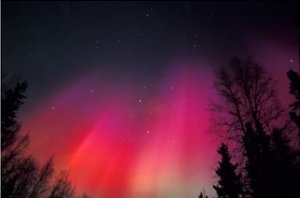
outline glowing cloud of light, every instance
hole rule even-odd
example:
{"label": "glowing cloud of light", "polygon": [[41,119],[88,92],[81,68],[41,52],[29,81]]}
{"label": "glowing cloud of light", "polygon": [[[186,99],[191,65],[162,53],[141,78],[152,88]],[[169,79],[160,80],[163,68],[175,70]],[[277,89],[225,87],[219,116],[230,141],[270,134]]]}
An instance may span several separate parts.
{"label": "glowing cloud of light", "polygon": [[145,97],[139,97],[137,90],[138,85],[133,83],[115,83],[112,79],[103,81],[94,72],[66,86],[46,102],[38,105],[38,110],[33,112],[24,121],[24,129],[32,133],[30,152],[34,152],[41,160],[45,160],[48,156],[54,155],[59,168],[65,168],[70,170],[71,178],[76,184],[78,190],[88,192],[91,196],[100,197],[165,197],[169,194],[173,197],[196,196],[201,188],[209,188],[212,182],[213,176],[212,170],[217,142],[208,129],[209,116],[207,108],[207,98],[210,93],[208,84],[210,80],[208,76],[195,65],[189,65],[168,71],[154,91]]}
{"label": "glowing cloud of light", "polygon": [[[94,71],[60,87],[57,92],[45,101],[37,105],[27,116],[22,118],[24,131],[29,131],[31,135],[31,140],[29,152],[34,153],[43,162],[52,155],[56,156],[56,169],[68,169],[72,180],[76,185],[79,192],[86,192],[93,197],[156,198],[175,197],[197,197],[200,190],[206,189],[207,194],[214,194],[211,187],[215,180],[214,171],[216,164],[216,149],[219,142],[217,136],[213,135],[210,126],[210,119],[208,99],[214,96],[212,85],[213,80],[212,73],[204,68],[210,68],[204,64],[174,64],[161,76],[159,81],[152,85],[143,85],[138,82],[112,74],[98,71]],[[294,51],[290,52],[279,46],[267,43],[264,48],[250,45],[250,51],[254,51],[254,58],[265,66],[279,81],[278,86],[279,94],[285,93],[282,101],[288,105],[287,90],[288,85],[285,73],[290,68],[294,68],[299,65],[299,58],[295,55]]]}

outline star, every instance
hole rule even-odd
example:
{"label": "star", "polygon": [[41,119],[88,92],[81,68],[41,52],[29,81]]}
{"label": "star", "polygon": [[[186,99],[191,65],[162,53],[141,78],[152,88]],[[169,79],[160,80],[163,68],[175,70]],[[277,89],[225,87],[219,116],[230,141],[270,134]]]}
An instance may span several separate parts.
{"label": "star", "polygon": [[137,101],[140,103],[142,103],[142,100],[140,99]]}
{"label": "star", "polygon": [[290,59],[289,62],[292,63],[295,61],[292,59]]}
{"label": "star", "polygon": [[151,132],[148,130],[145,132],[148,134]]}
{"label": "star", "polygon": [[56,110],[56,107],[54,106],[51,107],[52,110]]}
{"label": "star", "polygon": [[94,90],[91,89],[89,92],[92,94],[94,93]]}
{"label": "star", "polygon": [[146,13],[146,17],[149,17],[149,15],[150,14]]}
{"label": "star", "polygon": [[191,47],[196,48],[197,46],[197,44],[193,44],[193,46]]}

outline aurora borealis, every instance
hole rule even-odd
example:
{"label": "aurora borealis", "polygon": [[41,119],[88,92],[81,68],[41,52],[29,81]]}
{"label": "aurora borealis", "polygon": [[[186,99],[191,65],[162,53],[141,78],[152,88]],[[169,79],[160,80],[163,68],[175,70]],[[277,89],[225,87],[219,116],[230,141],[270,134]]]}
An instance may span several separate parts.
{"label": "aurora borealis", "polygon": [[44,3],[38,2],[13,3],[5,2],[3,10],[2,51],[2,64],[3,72],[13,73],[28,81],[28,97],[19,114],[22,125],[22,132],[30,134],[30,144],[28,149],[41,163],[53,155],[56,170],[68,170],[78,192],[85,192],[93,198],[168,198],[197,197],[202,189],[209,195],[215,195],[211,187],[215,179],[214,168],[217,162],[216,150],[222,137],[213,122],[214,116],[209,108],[210,101],[217,98],[213,85],[214,71],[219,65],[225,65],[231,56],[248,56],[265,66],[277,81],[278,96],[282,105],[287,106],[291,100],[288,95],[286,73],[289,68],[297,69],[299,65],[298,28],[294,18],[295,10],[293,2],[284,4],[249,2],[244,4],[240,2],[223,3],[219,2],[85,2],[66,2]]}
{"label": "aurora borealis", "polygon": [[[107,90],[94,86],[103,83],[96,77],[95,73],[89,74],[68,87],[40,106],[38,111],[32,114],[32,118],[24,120],[24,128],[37,132],[42,130],[46,124],[48,133],[43,137],[36,134],[31,137],[46,138],[41,140],[32,139],[32,146],[36,149],[43,151],[43,156],[47,156],[65,149],[65,153],[61,153],[55,156],[63,161],[64,165],[70,168],[70,173],[79,188],[96,196],[121,197],[159,197],[172,194],[174,188],[180,189],[176,196],[189,194],[194,197],[199,185],[208,187],[211,176],[209,170],[212,165],[217,141],[208,131],[209,115],[207,111],[207,96],[209,92],[205,83],[207,79],[200,79],[201,71],[195,66],[186,66],[165,74],[161,81],[161,86],[153,89],[153,96],[146,98],[138,94],[138,90],[133,83],[121,84],[115,84],[106,80],[104,87],[110,86]],[[149,91],[147,87],[143,87],[141,93]],[[186,184],[190,184],[189,188],[181,189]]]}
{"label": "aurora borealis", "polygon": [[[44,102],[37,105],[37,110],[32,112],[28,118],[24,118],[24,129],[29,130],[32,135],[31,151],[36,153],[42,162],[50,156],[54,155],[59,166],[68,169],[80,192],[87,192],[96,197],[165,197],[171,195],[181,197],[186,195],[197,196],[198,190],[202,188],[211,193],[210,185],[214,182],[213,166],[216,162],[216,149],[221,137],[216,134],[209,109],[209,100],[214,97],[213,84],[207,79],[212,79],[212,71],[199,69],[199,65],[182,63],[173,66],[172,70],[166,71],[159,82],[157,87],[150,87],[138,85],[128,80],[115,82],[115,78],[105,79],[98,70],[87,74],[68,85]],[[289,62],[290,54],[279,59]],[[285,95],[281,95],[281,101],[288,101]],[[44,129],[47,125],[47,134],[40,134]],[[280,81],[282,87],[285,81]],[[290,67],[295,64],[289,63]]]}

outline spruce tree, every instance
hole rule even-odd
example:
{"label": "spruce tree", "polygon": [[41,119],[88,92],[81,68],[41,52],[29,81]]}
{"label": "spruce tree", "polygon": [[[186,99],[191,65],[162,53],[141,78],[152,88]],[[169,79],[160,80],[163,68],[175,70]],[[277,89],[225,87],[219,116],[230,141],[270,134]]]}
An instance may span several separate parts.
{"label": "spruce tree", "polygon": [[282,131],[278,129],[273,129],[271,136],[273,145],[273,150],[272,150],[275,162],[273,165],[273,169],[275,169],[277,179],[276,180],[275,186],[276,197],[288,197],[295,198],[300,196],[298,187],[299,183],[299,164],[295,163],[295,155],[293,150],[289,144],[290,141],[286,135]]}
{"label": "spruce tree", "polygon": [[290,119],[294,121],[298,128],[298,135],[300,138],[300,115],[299,111],[300,107],[300,75],[296,72],[292,70],[287,71],[287,75],[290,81],[289,87],[289,91],[295,98],[296,100],[289,106],[293,109],[292,110],[290,113]]}
{"label": "spruce tree", "polygon": [[1,150],[2,152],[6,150],[6,148],[7,148],[16,142],[17,133],[19,132],[20,125],[17,120],[17,116],[16,114],[20,107],[23,103],[23,101],[26,97],[25,96],[25,92],[27,88],[27,83],[25,82],[18,82],[13,86],[8,86],[7,84],[3,83],[1,87],[2,88],[1,93],[1,146]]}
{"label": "spruce tree", "polygon": [[[228,66],[221,67],[217,70],[215,83],[217,91],[224,101],[223,104],[214,104],[214,109],[225,116],[219,119],[221,124],[225,125],[228,133],[226,137],[236,141],[242,152],[236,154],[235,158],[245,163],[240,164],[243,170],[244,180],[243,178],[244,190],[248,196],[257,198],[272,197],[278,197],[276,185],[281,182],[281,178],[277,177],[278,171],[276,167],[279,162],[276,159],[276,155],[272,149],[272,141],[270,135],[271,130],[275,127],[280,127],[277,121],[281,119],[281,116],[284,111],[280,106],[277,101],[274,81],[262,66],[250,60],[244,60],[237,58],[233,58]],[[291,107],[299,109],[299,85],[297,83],[300,78],[293,72],[289,72],[288,76],[291,80],[290,88],[290,92],[296,96],[296,101]],[[291,117],[296,123],[299,118],[295,112],[292,112]],[[286,128],[287,122],[282,128]]]}
{"label": "spruce tree", "polygon": [[201,192],[198,198],[204,198],[203,193]]}
{"label": "spruce tree", "polygon": [[242,196],[243,188],[241,181],[241,176],[237,174],[236,173],[237,164],[232,164],[231,160],[231,156],[229,153],[227,145],[223,144],[221,144],[220,149],[219,147],[218,152],[221,157],[221,161],[219,162],[219,166],[216,171],[217,176],[218,175],[219,179],[218,184],[213,186],[213,187],[216,191],[219,198],[238,198]]}
{"label": "spruce tree", "polygon": [[244,154],[246,161],[244,169],[246,174],[245,183],[249,184],[247,191],[250,192],[251,196],[257,198],[271,197],[275,197],[274,184],[278,179],[276,176],[276,172],[274,168],[275,163],[273,154],[271,148],[270,141],[270,137],[262,128],[258,123],[254,129],[249,121],[246,125],[246,132],[243,138],[244,150]]}
{"label": "spruce tree", "polygon": [[17,118],[17,113],[23,103],[23,100],[26,98],[25,93],[27,86],[27,82],[16,82],[14,83],[3,83],[1,86],[1,105],[2,103],[1,112],[1,197],[6,198],[13,198],[17,197],[32,198],[47,197],[52,198],[56,197],[65,198],[70,198],[75,196],[74,191],[74,186],[70,181],[66,174],[61,174],[55,184],[50,181],[54,171],[54,167],[52,159],[49,159],[44,165],[39,166],[35,158],[25,152],[29,141],[29,136],[20,134],[20,124]]}

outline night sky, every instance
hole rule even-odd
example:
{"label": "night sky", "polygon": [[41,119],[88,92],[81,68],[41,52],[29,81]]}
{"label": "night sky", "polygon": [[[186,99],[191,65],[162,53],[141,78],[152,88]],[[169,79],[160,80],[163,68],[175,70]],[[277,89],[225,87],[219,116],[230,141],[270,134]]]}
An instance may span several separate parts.
{"label": "night sky", "polygon": [[28,82],[27,100],[20,113],[24,131],[31,134],[30,151],[42,161],[54,154],[58,169],[68,169],[79,191],[85,191],[93,197],[139,197],[143,198],[188,197],[197,197],[200,190],[206,189],[207,194],[214,194],[210,186],[215,182],[214,169],[216,162],[216,148],[219,142],[219,137],[212,133],[211,116],[208,109],[209,100],[216,97],[213,88],[213,70],[219,66],[227,64],[229,59],[235,56],[250,57],[263,64],[278,82],[277,86],[281,102],[284,106],[289,103],[286,74],[289,68],[299,69],[299,35],[297,2],[291,2],[187,2],[37,2],[22,2],[2,1],[1,11],[2,73],[18,77]]}

